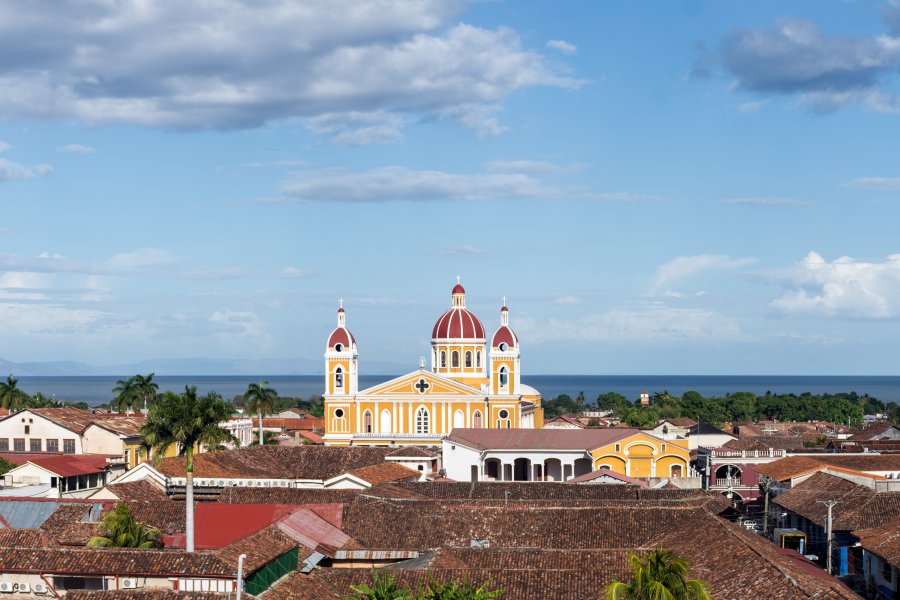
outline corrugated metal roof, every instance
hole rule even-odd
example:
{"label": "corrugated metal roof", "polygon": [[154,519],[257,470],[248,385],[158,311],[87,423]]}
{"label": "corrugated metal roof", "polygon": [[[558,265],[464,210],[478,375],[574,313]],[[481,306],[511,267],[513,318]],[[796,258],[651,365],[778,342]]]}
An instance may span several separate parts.
{"label": "corrugated metal roof", "polygon": [[61,503],[41,501],[43,502],[29,501],[5,501],[0,503],[0,514],[10,527],[17,528],[36,528],[43,524],[57,509]]}
{"label": "corrugated metal roof", "polygon": [[330,555],[350,541],[350,537],[340,529],[331,524],[308,508],[301,507],[278,521],[276,525],[280,530],[297,542],[308,548]]}

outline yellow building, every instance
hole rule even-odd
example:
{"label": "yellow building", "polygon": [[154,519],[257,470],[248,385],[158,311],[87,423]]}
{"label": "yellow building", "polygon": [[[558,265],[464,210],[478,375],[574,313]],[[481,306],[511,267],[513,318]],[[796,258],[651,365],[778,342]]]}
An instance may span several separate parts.
{"label": "yellow building", "polygon": [[424,358],[418,370],[364,390],[358,390],[358,352],[356,340],[346,326],[346,314],[342,306],[338,311],[337,327],[329,336],[325,353],[326,372],[325,393],[325,443],[333,445],[365,444],[369,445],[402,444],[436,445],[455,428],[498,429],[543,427],[543,413],[539,391],[521,383],[520,350],[518,338],[509,326],[508,309],[504,304],[500,311],[500,325],[488,343],[483,324],[466,306],[466,292],[458,283],[452,290],[450,308],[437,319],[432,331],[431,369],[426,369]]}

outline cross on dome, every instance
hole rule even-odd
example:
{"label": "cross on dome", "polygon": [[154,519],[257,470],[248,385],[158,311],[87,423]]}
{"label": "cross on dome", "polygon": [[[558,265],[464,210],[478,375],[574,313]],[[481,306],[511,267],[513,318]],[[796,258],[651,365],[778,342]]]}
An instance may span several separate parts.
{"label": "cross on dome", "polygon": [[502,297],[502,302],[503,306],[506,306],[507,301],[507,297],[505,296]]}
{"label": "cross on dome", "polygon": [[339,307],[342,308],[343,308],[343,298],[339,298]]}

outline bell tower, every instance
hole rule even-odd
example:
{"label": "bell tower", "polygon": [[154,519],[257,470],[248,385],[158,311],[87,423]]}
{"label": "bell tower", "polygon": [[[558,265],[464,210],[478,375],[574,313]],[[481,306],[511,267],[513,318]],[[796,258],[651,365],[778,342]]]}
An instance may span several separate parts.
{"label": "bell tower", "polygon": [[337,326],[329,337],[324,354],[326,379],[325,391],[326,395],[350,395],[358,393],[358,352],[354,336],[346,327],[346,316],[342,299],[337,314]]}
{"label": "bell tower", "polygon": [[508,311],[505,297],[500,313],[500,326],[493,336],[489,355],[490,361],[490,393],[500,395],[512,395],[520,393],[520,350],[517,336],[509,326]]}

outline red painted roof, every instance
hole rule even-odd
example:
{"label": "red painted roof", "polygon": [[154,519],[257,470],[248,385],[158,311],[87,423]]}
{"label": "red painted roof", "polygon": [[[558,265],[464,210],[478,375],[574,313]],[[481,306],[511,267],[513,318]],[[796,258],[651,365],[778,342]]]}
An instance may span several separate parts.
{"label": "red painted roof", "polygon": [[28,463],[34,464],[61,477],[91,474],[103,472],[109,464],[107,460],[110,455],[83,454],[23,453],[5,453],[0,456],[19,466]]}
{"label": "red painted roof", "polygon": [[327,345],[328,348],[334,348],[336,344],[340,343],[347,348],[351,347],[352,345],[356,343],[353,335],[344,327],[337,327],[331,334],[328,340]]}
{"label": "red painted roof", "polygon": [[485,331],[481,322],[474,314],[464,307],[453,307],[444,313],[437,321],[433,329],[432,339],[485,339]]}
{"label": "red painted roof", "polygon": [[452,290],[452,294],[465,294],[465,289],[460,284],[456,284]]}
{"label": "red painted roof", "polygon": [[499,347],[501,343],[505,343],[510,347],[517,347],[518,343],[516,334],[507,326],[501,326],[494,335],[492,341],[491,346],[495,348]]}

